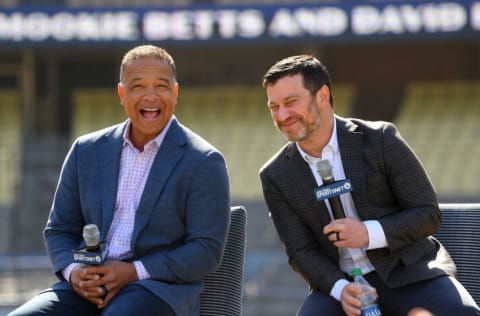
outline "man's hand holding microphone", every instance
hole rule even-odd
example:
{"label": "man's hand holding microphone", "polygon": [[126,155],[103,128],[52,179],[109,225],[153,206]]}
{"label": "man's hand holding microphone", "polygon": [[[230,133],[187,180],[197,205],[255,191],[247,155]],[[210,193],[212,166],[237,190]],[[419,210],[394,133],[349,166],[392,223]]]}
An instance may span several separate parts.
{"label": "man's hand holding microphone", "polygon": [[77,294],[94,304],[100,309],[105,307],[123,287],[137,280],[137,276],[135,267],[133,263],[120,261],[105,261],[108,249],[106,243],[99,241],[99,232],[98,227],[94,224],[89,224],[84,227],[83,232],[83,237],[87,247],[73,251],[74,257],[74,261],[79,264],[72,270],[70,277],[70,283]]}
{"label": "man's hand holding microphone", "polygon": [[328,236],[329,240],[333,242],[336,247],[355,248],[360,248],[368,245],[369,240],[367,228],[363,222],[357,219],[345,217],[344,209],[340,197],[341,194],[352,191],[351,184],[348,180],[335,181],[333,174],[333,168],[329,160],[324,159],[317,162],[317,170],[322,180],[323,184],[316,192],[318,200],[328,200],[333,215],[333,219],[329,224],[324,227],[323,233]]}

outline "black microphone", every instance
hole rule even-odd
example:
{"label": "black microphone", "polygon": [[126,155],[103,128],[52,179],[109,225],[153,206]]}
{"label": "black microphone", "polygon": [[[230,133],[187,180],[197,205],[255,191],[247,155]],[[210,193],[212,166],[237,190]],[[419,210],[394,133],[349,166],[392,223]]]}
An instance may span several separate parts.
{"label": "black microphone", "polygon": [[86,247],[81,248],[73,250],[73,262],[80,263],[90,265],[96,265],[103,264],[106,258],[108,250],[108,244],[104,241],[100,243],[100,233],[97,225],[93,224],[86,224],[83,229],[83,237]]}
{"label": "black microphone", "polygon": [[[335,182],[333,174],[333,168],[328,159],[324,159],[317,162],[317,170],[322,180],[324,185],[327,185]],[[337,194],[336,196],[332,196],[328,198],[331,208],[334,219],[338,219],[345,218],[345,214],[340,198]]]}
{"label": "black microphone", "polygon": [[100,251],[100,247],[99,243],[100,239],[100,233],[98,228],[97,225],[93,224],[89,224],[84,226],[83,231],[83,237],[86,244],[86,251],[91,252]]}

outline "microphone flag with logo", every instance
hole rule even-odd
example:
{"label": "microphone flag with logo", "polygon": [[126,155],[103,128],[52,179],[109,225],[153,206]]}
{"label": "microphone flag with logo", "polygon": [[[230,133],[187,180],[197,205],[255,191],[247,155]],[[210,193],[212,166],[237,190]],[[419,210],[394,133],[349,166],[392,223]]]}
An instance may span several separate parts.
{"label": "microphone flag with logo", "polygon": [[329,160],[324,159],[317,162],[317,170],[323,182],[322,186],[319,187],[314,190],[317,201],[327,200],[329,201],[334,219],[345,218],[345,213],[340,199],[340,195],[352,191],[351,181],[347,179],[335,181],[333,174],[333,168]]}
{"label": "microphone flag with logo", "polygon": [[79,263],[90,265],[99,265],[104,263],[108,250],[108,246],[105,241],[100,242],[100,233],[97,225],[93,224],[86,224],[83,229],[83,238],[87,247],[80,248],[72,251],[73,253],[73,258],[74,262]]}

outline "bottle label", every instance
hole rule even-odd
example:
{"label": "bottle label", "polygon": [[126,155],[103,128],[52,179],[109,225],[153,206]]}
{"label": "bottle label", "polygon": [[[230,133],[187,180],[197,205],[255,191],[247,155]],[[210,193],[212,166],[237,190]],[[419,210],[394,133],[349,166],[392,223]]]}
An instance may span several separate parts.
{"label": "bottle label", "polygon": [[374,305],[367,306],[363,308],[360,316],[382,316],[380,311],[378,305],[374,304]]}

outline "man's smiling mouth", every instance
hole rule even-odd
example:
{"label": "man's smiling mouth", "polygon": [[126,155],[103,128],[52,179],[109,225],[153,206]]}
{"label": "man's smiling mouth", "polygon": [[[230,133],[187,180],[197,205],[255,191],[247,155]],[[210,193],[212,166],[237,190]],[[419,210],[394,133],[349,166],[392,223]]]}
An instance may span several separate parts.
{"label": "man's smiling mouth", "polygon": [[147,108],[139,110],[141,114],[144,118],[148,118],[150,119],[155,118],[159,116],[161,112],[161,110],[157,108]]}

